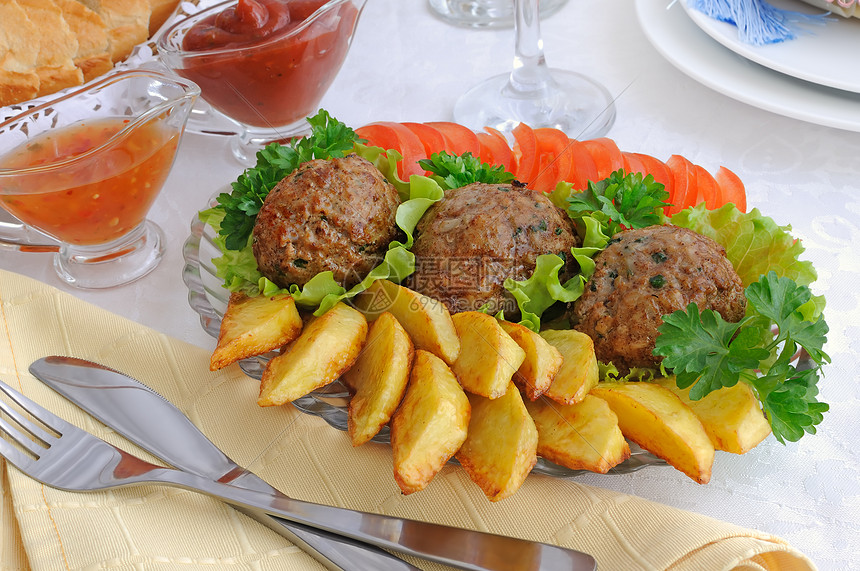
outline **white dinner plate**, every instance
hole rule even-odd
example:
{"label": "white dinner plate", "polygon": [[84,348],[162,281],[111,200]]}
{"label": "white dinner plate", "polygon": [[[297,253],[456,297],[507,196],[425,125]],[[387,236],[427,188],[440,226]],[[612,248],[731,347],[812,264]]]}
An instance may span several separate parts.
{"label": "white dinner plate", "polygon": [[672,0],[636,0],[636,9],[640,24],[646,36],[659,53],[688,76],[716,91],[745,103],[786,116],[822,125],[860,132],[860,94],[828,87],[798,79],[759,65],[727,49],[703,32],[686,14],[681,6],[676,4],[667,8]]}
{"label": "white dinner plate", "polygon": [[[801,31],[795,39],[763,46],[750,45],[740,40],[737,27],[731,24],[714,19],[691,7],[691,0],[680,0],[689,17],[703,31],[728,49],[750,60],[774,70],[794,77],[829,87],[860,93],[860,19],[832,15],[820,24],[802,24]],[[796,0],[768,0],[777,8],[808,14],[822,14],[822,11]]]}

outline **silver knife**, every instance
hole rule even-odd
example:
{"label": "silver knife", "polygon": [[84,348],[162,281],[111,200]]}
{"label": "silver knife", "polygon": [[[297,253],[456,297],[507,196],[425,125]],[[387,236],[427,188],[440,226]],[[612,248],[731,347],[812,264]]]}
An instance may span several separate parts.
{"label": "silver knife", "polygon": [[[49,356],[36,361],[28,368],[33,375],[106,425],[165,462],[179,469],[223,483],[258,491],[270,492],[275,489],[257,476],[231,460],[190,421],[187,416],[159,394],[139,381],[105,366],[73,357]],[[376,571],[420,571],[420,569],[377,547],[271,516],[259,510],[242,509],[243,513],[262,523],[301,547],[326,567],[335,571],[348,571],[356,569],[372,569]]]}

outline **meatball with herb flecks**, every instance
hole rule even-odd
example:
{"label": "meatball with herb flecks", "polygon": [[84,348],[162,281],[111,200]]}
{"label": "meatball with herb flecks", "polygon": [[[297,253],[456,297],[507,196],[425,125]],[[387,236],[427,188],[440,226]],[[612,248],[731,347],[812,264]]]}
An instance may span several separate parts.
{"label": "meatball with herb flecks", "polygon": [[357,283],[382,260],[390,242],[397,237],[398,231],[395,221],[396,210],[400,202],[398,192],[369,161],[352,154],[342,158],[319,159],[306,162],[276,185],[268,195],[257,216],[253,232],[253,250],[260,272],[278,286],[303,285],[320,272],[331,271],[335,281],[347,288]]}
{"label": "meatball with herb flecks", "polygon": [[453,313],[485,309],[492,313],[503,311],[506,318],[511,319],[520,314],[516,302],[504,286],[505,279],[526,280],[535,270],[537,257],[542,254],[557,254],[566,261],[559,276],[563,283],[575,273],[577,267],[570,250],[580,243],[569,217],[543,193],[515,184],[474,183],[463,187],[446,191],[444,198],[432,206],[417,225],[412,251],[416,257],[416,270],[405,285],[441,302]]}
{"label": "meatball with herb flecks", "polygon": [[666,225],[624,231],[615,235],[608,246],[595,257],[596,271],[586,284],[584,293],[574,304],[572,320],[576,329],[593,337],[596,356],[601,362],[614,364],[623,375],[637,367],[657,367],[663,358],[653,355],[658,326],[662,324],[662,316],[687,307],[692,301],[702,310],[713,309],[727,321],[737,322],[744,316],[746,304],[743,285],[736,271],[725,255],[725,249],[716,242],[689,229]]}

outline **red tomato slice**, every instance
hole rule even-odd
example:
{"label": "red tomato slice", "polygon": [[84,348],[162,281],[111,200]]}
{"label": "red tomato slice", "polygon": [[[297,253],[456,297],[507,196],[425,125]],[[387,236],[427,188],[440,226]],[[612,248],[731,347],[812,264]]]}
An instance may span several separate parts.
{"label": "red tomato slice", "polygon": [[720,207],[723,203],[719,186],[713,176],[707,170],[697,164],[695,167],[696,176],[697,194],[693,205],[697,205],[701,202],[704,202],[707,209],[712,210]]}
{"label": "red tomato slice", "polygon": [[570,171],[563,179],[572,184],[574,189],[582,191],[586,189],[589,181],[595,182],[599,181],[597,166],[591,154],[583,142],[573,139],[569,139],[568,150],[572,160]]}
{"label": "red tomato slice", "polygon": [[446,140],[442,134],[434,128],[422,123],[405,122],[401,124],[414,133],[419,139],[423,145],[425,150],[426,158],[429,158],[433,154],[446,150]]}
{"label": "red tomato slice", "polygon": [[666,162],[667,167],[670,169],[673,175],[674,189],[669,201],[674,205],[667,210],[666,214],[670,216],[685,208],[691,206],[696,197],[696,184],[695,165],[685,158],[679,155],[672,155]]}
{"label": "red tomato slice", "polygon": [[639,173],[643,175],[643,177],[648,174],[643,161],[634,153],[626,152],[622,152],[622,155],[624,164],[624,168],[627,173]]}
{"label": "red tomato slice", "polygon": [[516,166],[513,173],[517,179],[522,182],[533,181],[538,171],[537,143],[533,128],[523,123],[519,123],[513,130],[513,135],[515,140],[513,150]]}
{"label": "red tomato slice", "polygon": [[665,163],[652,156],[645,154],[633,153],[639,160],[643,166],[644,173],[652,175],[655,181],[664,185],[664,189],[669,193],[668,203],[672,201],[674,182],[672,172]]}
{"label": "red tomato slice", "polygon": [[597,166],[598,174],[598,181],[607,177],[613,172],[624,167],[624,161],[622,153],[614,141],[606,137],[583,141],[583,143],[591,154]]}
{"label": "red tomato slice", "polygon": [[513,153],[505,137],[497,130],[489,127],[485,127],[485,132],[477,134],[481,148],[480,154],[482,161],[489,162],[494,166],[502,166],[507,172],[513,172],[514,164]]}
{"label": "red tomato slice", "polygon": [[572,156],[568,149],[571,141],[564,132],[553,128],[538,128],[533,130],[535,136],[537,148],[537,175],[530,182],[529,186],[535,190],[549,192],[555,189],[557,183],[567,177],[573,163]]}
{"label": "red tomato slice", "polygon": [[424,145],[416,134],[400,123],[392,122],[375,122],[354,130],[358,136],[367,140],[370,145],[378,146],[387,150],[394,149],[401,154],[402,160],[397,167],[399,176],[407,181],[410,175],[415,174],[423,175],[425,171],[418,164],[419,159],[426,158]]}
{"label": "red tomato slice", "polygon": [[724,203],[733,203],[740,211],[745,212],[747,207],[746,202],[745,186],[739,177],[733,172],[725,167],[721,166],[715,175],[715,179],[721,190],[722,198]]}
{"label": "red tomato slice", "polygon": [[426,125],[434,128],[449,140],[451,147],[447,149],[449,153],[459,155],[469,152],[474,156],[479,156],[480,146],[476,133],[464,126],[453,122],[427,122]]}

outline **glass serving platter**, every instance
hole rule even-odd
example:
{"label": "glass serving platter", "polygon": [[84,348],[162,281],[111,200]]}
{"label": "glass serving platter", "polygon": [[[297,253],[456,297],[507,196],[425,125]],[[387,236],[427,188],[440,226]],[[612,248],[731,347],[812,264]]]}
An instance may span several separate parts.
{"label": "glass serving platter", "polygon": [[[214,231],[195,215],[191,224],[191,233],[183,245],[183,256],[185,263],[182,273],[183,280],[187,287],[189,304],[199,316],[204,331],[214,338],[218,337],[221,319],[226,309],[229,292],[221,286],[223,282],[217,275],[212,260],[221,254],[213,241]],[[292,402],[300,412],[322,418],[331,426],[342,431],[347,431],[347,410],[351,394],[340,381],[336,381]],[[665,462],[630,442],[631,455],[629,459],[610,470],[609,474],[627,474],[651,465],[665,465]],[[554,477],[567,478],[591,472],[568,469],[539,457],[533,472]],[[239,365],[243,372],[254,379],[260,380],[267,362],[276,352],[241,360]],[[372,440],[381,443],[390,443],[389,429],[386,425]],[[209,205],[216,204],[213,198]]]}

